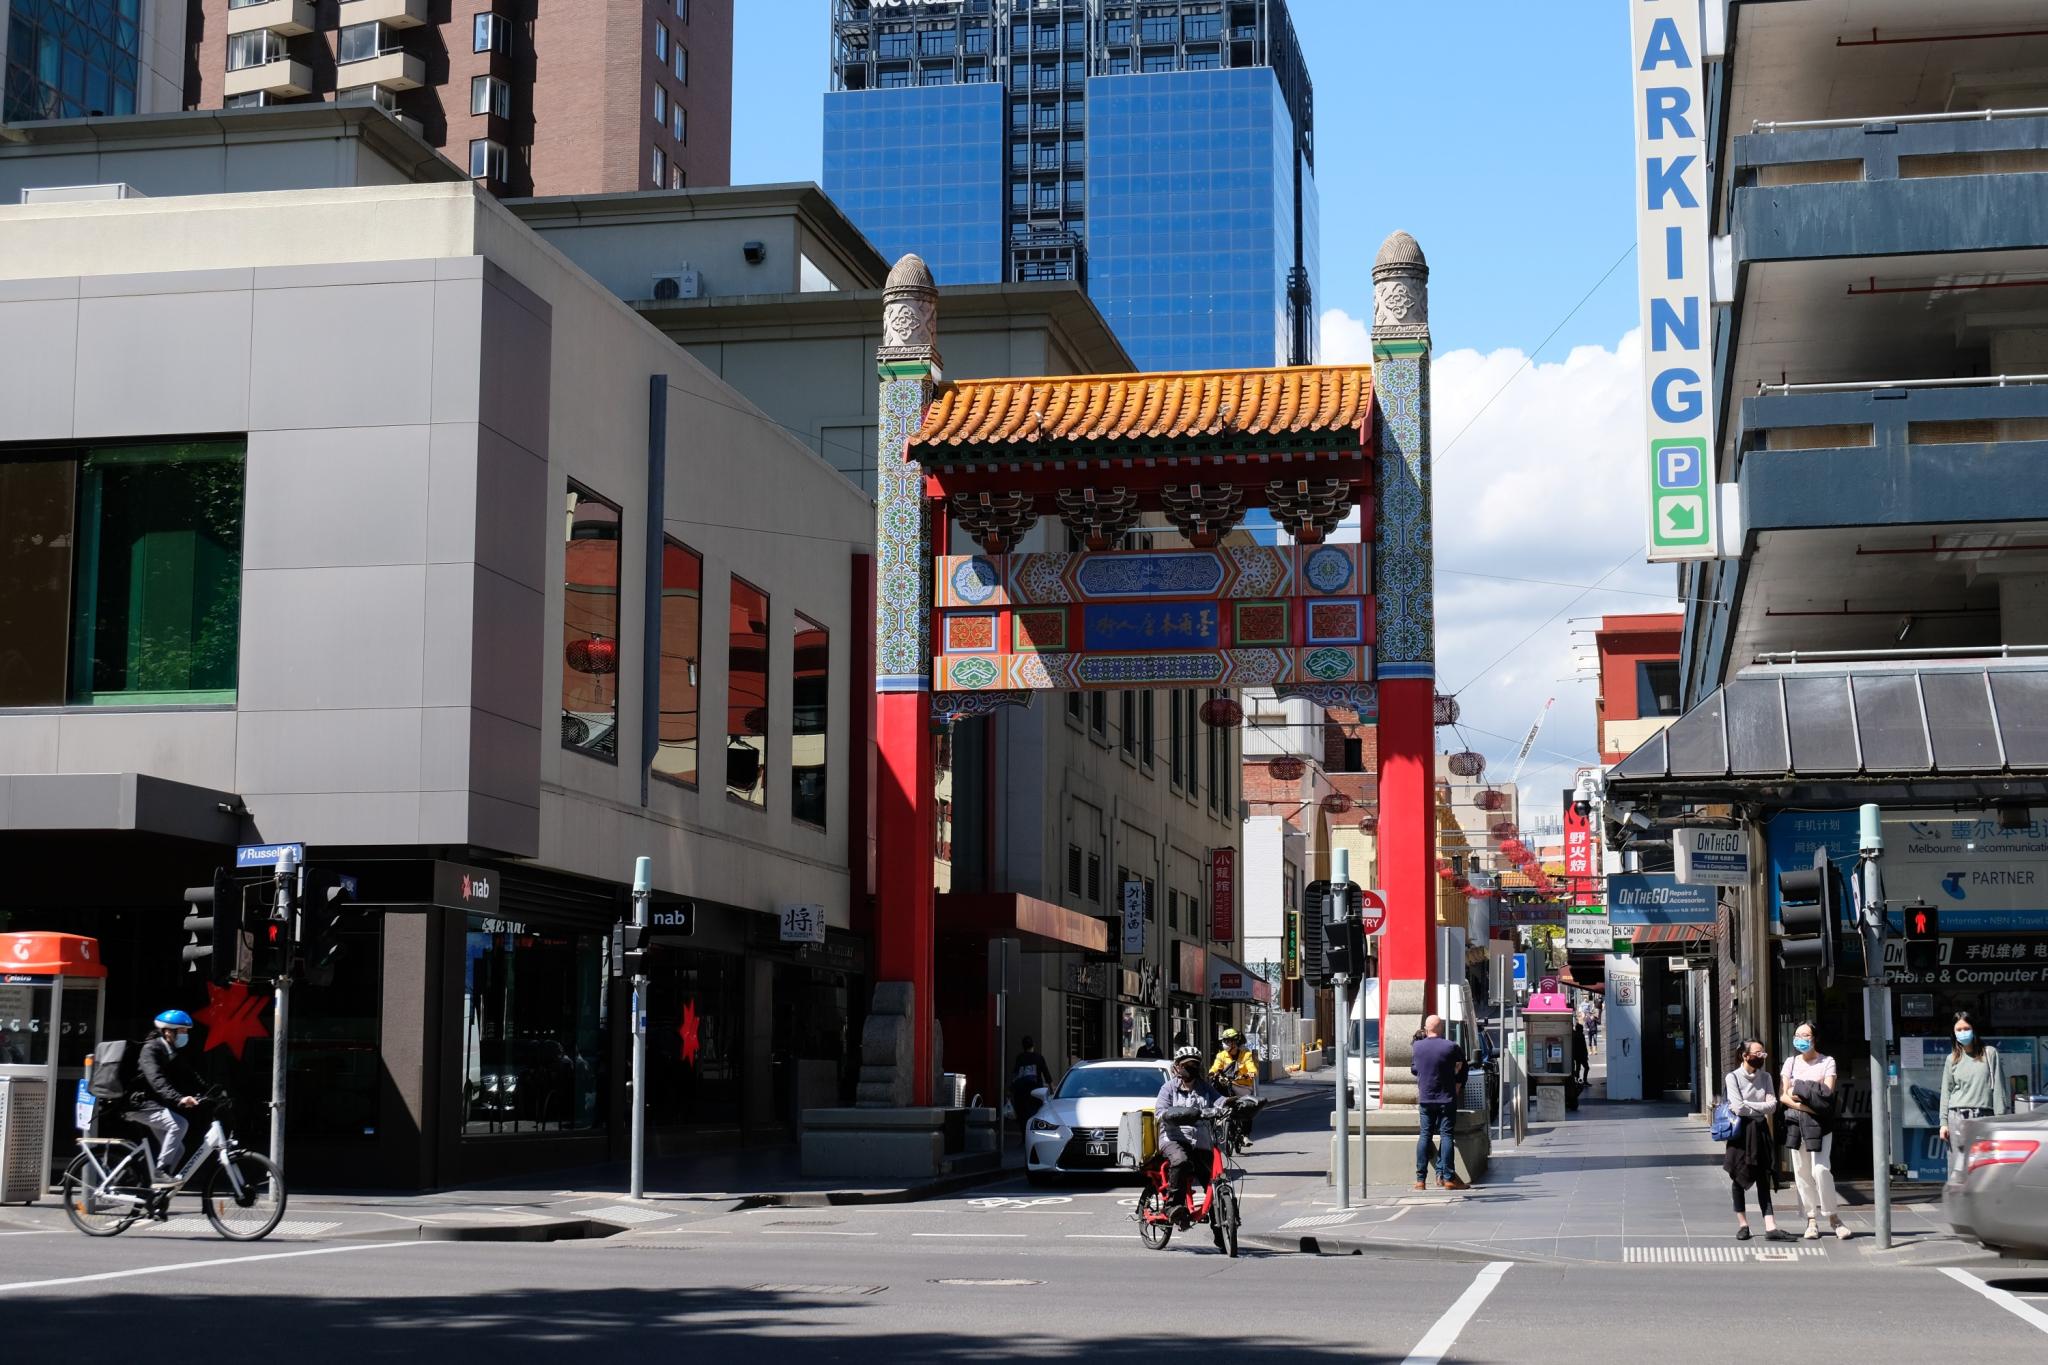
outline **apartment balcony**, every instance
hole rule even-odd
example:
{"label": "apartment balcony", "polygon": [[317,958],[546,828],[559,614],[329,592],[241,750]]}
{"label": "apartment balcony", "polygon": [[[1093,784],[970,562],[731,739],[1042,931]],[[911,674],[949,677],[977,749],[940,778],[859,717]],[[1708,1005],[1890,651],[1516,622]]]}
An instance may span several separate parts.
{"label": "apartment balcony", "polygon": [[1751,535],[1782,530],[1857,527],[1907,527],[2048,519],[2048,399],[2048,375],[1912,380],[1889,384],[1772,385],[1741,404],[1739,481],[1745,530]]}
{"label": "apartment balcony", "polygon": [[312,75],[307,64],[287,58],[280,58],[261,65],[226,71],[224,83],[224,94],[228,97],[257,93],[280,97],[304,96],[312,90]]}
{"label": "apartment balcony", "polygon": [[1985,251],[2048,245],[2048,108],[1758,124],[1753,132],[1733,138],[1733,191],[1729,219],[1736,262]]}
{"label": "apartment balcony", "polygon": [[422,26],[431,20],[429,0],[342,0],[340,7],[340,25],[344,27],[367,22],[380,22],[390,28],[401,29]]}
{"label": "apartment balcony", "polygon": [[374,85],[394,92],[417,88],[424,83],[425,69],[421,57],[394,47],[364,59],[338,64],[336,68],[336,90],[350,90]]}
{"label": "apartment balcony", "polygon": [[257,2],[230,6],[227,12],[226,29],[229,36],[259,30],[266,30],[284,36],[300,36],[315,30],[315,5],[312,0],[257,0]]}

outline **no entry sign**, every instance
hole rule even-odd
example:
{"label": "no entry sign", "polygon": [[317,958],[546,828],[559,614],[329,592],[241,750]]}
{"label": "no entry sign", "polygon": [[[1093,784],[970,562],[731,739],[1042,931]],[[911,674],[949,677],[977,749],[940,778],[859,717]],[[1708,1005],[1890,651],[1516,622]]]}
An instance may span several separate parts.
{"label": "no entry sign", "polygon": [[1358,916],[1363,934],[1369,937],[1379,934],[1384,927],[1387,915],[1387,905],[1383,892],[1376,889],[1369,889],[1358,892]]}

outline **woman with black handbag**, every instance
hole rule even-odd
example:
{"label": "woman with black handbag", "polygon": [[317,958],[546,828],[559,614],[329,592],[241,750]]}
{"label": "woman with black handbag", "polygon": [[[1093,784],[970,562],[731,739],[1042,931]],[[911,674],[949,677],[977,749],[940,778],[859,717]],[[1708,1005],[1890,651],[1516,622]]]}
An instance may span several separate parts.
{"label": "woman with black handbag", "polygon": [[1831,1172],[1832,1135],[1837,1121],[1837,1060],[1818,1050],[1812,1023],[1801,1023],[1794,1032],[1794,1056],[1786,1060],[1780,1074],[1787,1146],[1791,1153],[1796,1186],[1806,1219],[1805,1240],[1820,1238],[1818,1218],[1825,1214],[1835,1237],[1847,1241],[1852,1234],[1838,1216],[1836,1191]]}
{"label": "woman with black handbag", "polygon": [[1776,1225],[1771,1196],[1775,1175],[1775,1145],[1771,1124],[1780,1103],[1767,1067],[1768,1055],[1760,1041],[1751,1040],[1742,1044],[1741,1063],[1724,1078],[1724,1097],[1731,1113],[1739,1120],[1736,1134],[1727,1141],[1723,1165],[1732,1182],[1733,1207],[1738,1221],[1737,1240],[1749,1240],[1752,1235],[1745,1208],[1745,1189],[1754,1186],[1767,1240],[1789,1239]]}

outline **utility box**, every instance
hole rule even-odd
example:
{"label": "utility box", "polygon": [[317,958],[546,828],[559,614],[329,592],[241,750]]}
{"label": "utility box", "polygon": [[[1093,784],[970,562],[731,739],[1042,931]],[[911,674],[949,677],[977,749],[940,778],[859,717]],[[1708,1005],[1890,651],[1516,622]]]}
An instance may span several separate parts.
{"label": "utility box", "polygon": [[48,1113],[48,1088],[42,1080],[17,1076],[0,1076],[0,1203],[35,1203],[47,1187],[43,1156],[45,1129]]}

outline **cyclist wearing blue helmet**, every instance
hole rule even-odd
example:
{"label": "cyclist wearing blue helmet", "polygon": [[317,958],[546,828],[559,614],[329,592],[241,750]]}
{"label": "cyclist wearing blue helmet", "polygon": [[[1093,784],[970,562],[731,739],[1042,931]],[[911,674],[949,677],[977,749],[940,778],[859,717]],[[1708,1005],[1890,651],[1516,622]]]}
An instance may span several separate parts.
{"label": "cyclist wearing blue helmet", "polygon": [[153,1020],[154,1032],[141,1046],[138,1063],[139,1087],[129,1096],[130,1116],[148,1127],[157,1138],[160,1179],[167,1184],[174,1183],[184,1155],[185,1137],[190,1123],[183,1112],[195,1109],[200,1102],[196,1092],[204,1088],[192,1066],[178,1053],[188,1045],[194,1020],[185,1011],[172,1009],[162,1012]]}

